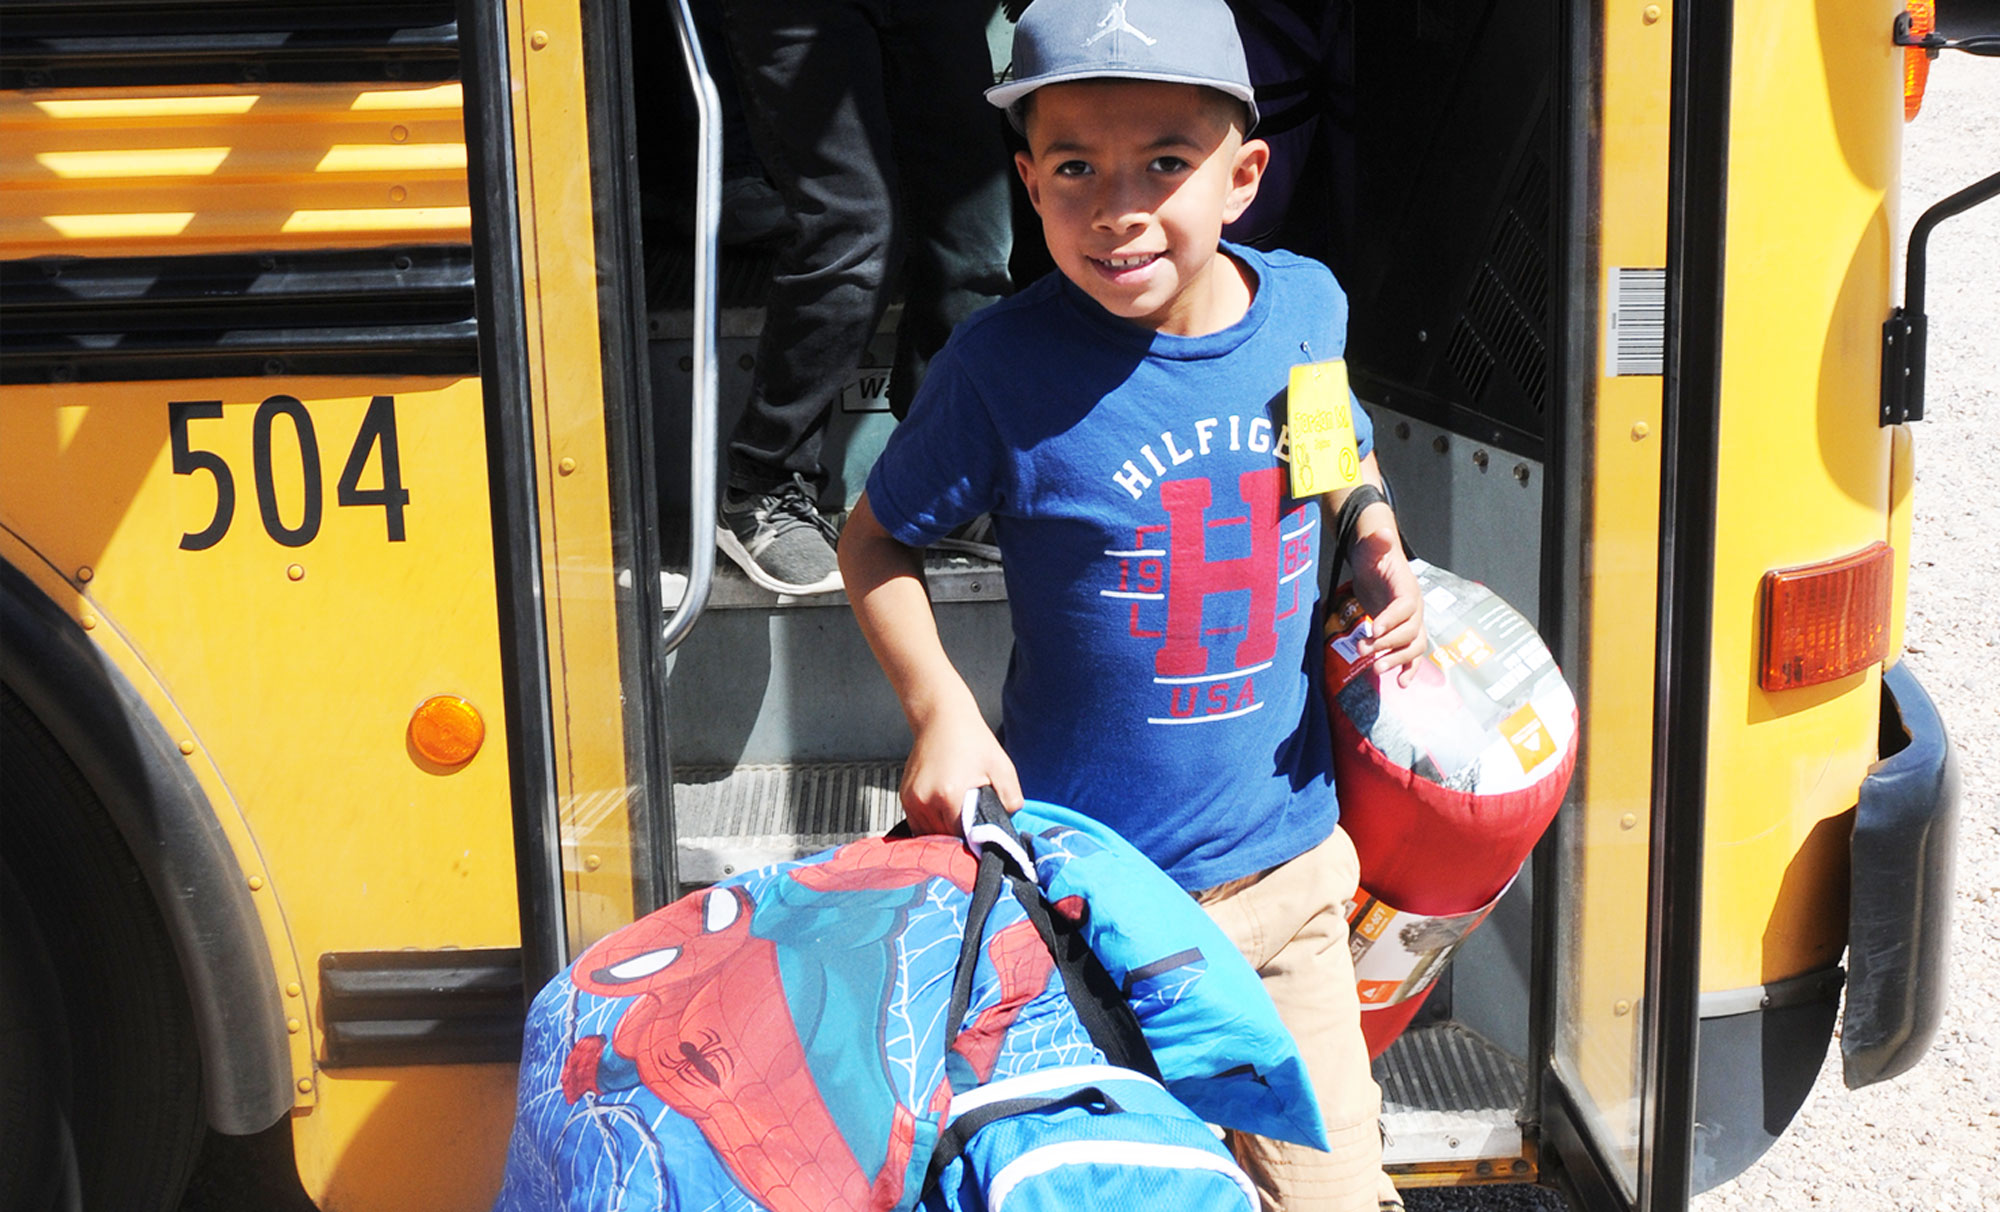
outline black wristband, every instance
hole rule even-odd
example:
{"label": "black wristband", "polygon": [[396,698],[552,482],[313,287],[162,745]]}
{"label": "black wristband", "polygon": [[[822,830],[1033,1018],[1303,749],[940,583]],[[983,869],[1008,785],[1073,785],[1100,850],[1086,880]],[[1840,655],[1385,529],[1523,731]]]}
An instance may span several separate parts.
{"label": "black wristband", "polygon": [[1360,516],[1369,505],[1379,503],[1388,504],[1388,499],[1382,490],[1370,483],[1362,482],[1350,489],[1341,504],[1335,518],[1334,529],[1336,539],[1335,566],[1345,561],[1353,543]]}

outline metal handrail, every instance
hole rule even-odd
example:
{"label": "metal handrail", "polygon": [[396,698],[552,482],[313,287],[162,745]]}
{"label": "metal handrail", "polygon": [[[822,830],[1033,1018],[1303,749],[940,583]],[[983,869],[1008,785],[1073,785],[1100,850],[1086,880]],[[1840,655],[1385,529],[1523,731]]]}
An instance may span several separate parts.
{"label": "metal handrail", "polygon": [[686,636],[707,605],[712,585],[715,559],[718,379],[718,265],[722,148],[719,92],[708,70],[687,0],[676,0],[671,6],[697,107],[697,159],[690,450],[690,561],[686,586],[680,602],[666,622],[662,636],[663,652],[671,653]]}

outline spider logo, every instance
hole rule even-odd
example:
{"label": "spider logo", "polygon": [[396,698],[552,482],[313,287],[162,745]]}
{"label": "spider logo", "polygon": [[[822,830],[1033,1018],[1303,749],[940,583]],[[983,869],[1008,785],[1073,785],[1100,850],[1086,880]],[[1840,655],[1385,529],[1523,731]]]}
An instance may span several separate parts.
{"label": "spider logo", "polygon": [[726,1070],[733,1067],[733,1058],[727,1048],[723,1047],[716,1030],[703,1030],[697,1037],[698,1042],[681,1041],[678,1046],[679,1059],[670,1064],[675,1078],[685,1078],[691,1073],[715,1087],[721,1087]]}

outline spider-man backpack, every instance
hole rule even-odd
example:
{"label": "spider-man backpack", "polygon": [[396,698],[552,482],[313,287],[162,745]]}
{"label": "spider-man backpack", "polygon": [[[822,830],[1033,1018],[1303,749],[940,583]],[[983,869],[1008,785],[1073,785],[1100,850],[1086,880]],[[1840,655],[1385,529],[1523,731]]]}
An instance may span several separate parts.
{"label": "spider-man backpack", "polygon": [[1101,825],[1057,807],[1032,803],[1010,822],[989,794],[974,837],[994,839],[978,857],[956,838],[869,839],[732,878],[694,893],[595,944],[539,994],[530,1010],[501,1210],[714,1208],[800,1212],[927,1207],[959,1212],[1004,1202],[1020,1209],[1076,1207],[1076,1191],[1124,1191],[1175,1207],[1254,1209],[1255,1196],[1203,1120],[1322,1145],[1324,1134],[1300,1057],[1248,964],[1172,881]]}
{"label": "spider-man backpack", "polygon": [[1502,896],[1561,804],[1576,759],[1578,720],[1575,701],[1547,649],[1528,621],[1488,588],[1414,559],[1431,647],[1411,687],[1374,673],[1355,648],[1364,616],[1350,592],[1339,594],[1328,617],[1325,662],[1341,822],[1358,850],[1361,888],[1349,924],[1365,1036],[1372,1056],[1379,1056],[1410,1022],[1455,950]]}

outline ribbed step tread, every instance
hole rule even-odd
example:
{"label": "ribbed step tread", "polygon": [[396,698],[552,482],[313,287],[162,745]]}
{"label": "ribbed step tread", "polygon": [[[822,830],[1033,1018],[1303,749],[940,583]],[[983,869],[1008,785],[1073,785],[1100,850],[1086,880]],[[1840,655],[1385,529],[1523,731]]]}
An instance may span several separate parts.
{"label": "ribbed step tread", "polygon": [[902,819],[899,792],[901,762],[867,762],[753,765],[733,767],[679,767],[675,773],[675,808],[680,878],[684,884],[707,883],[744,870],[813,853],[864,836],[882,834]]}
{"label": "ribbed step tread", "polygon": [[1520,1158],[1523,1148],[1517,1117],[1523,1105],[1527,1076],[1525,1064],[1466,1027],[1447,1022],[1406,1032],[1375,1062],[1374,1073],[1383,1093],[1384,1161],[1388,1165]]}

